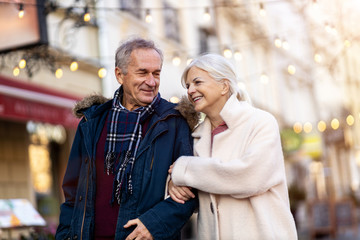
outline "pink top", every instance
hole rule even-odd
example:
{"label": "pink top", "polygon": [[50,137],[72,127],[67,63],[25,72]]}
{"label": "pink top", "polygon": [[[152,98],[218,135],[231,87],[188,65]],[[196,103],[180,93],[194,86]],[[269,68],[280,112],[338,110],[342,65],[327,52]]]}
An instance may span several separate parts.
{"label": "pink top", "polygon": [[211,135],[211,151],[212,149],[213,143],[213,139],[215,135],[224,131],[228,129],[228,127],[225,122],[222,122],[221,124],[214,129],[212,130]]}

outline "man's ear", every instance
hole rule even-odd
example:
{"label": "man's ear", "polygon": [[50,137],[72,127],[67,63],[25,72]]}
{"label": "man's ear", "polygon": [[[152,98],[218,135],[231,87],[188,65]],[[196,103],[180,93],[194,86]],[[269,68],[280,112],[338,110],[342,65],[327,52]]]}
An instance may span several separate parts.
{"label": "man's ear", "polygon": [[119,84],[123,84],[123,78],[124,74],[123,74],[121,69],[119,67],[115,67],[115,75],[117,80]]}
{"label": "man's ear", "polygon": [[222,87],[222,89],[221,94],[224,95],[228,94],[230,91],[230,85],[229,80],[225,79],[223,79],[222,84],[223,82]]}

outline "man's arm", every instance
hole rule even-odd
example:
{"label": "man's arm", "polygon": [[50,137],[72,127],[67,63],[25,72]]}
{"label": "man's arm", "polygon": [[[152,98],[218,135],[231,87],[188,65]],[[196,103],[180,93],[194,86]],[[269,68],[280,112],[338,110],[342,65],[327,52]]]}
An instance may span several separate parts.
{"label": "man's arm", "polygon": [[191,216],[198,207],[198,199],[197,197],[188,201],[183,204],[174,202],[170,197],[165,200],[161,202],[151,209],[139,217],[139,219],[146,227],[155,239],[170,239],[176,236]]}
{"label": "man's arm", "polygon": [[59,223],[56,233],[55,238],[61,240],[65,239],[69,231],[72,218],[75,201],[79,175],[80,170],[81,166],[81,149],[80,145],[81,139],[80,133],[78,128],[75,136],[69,158],[68,163],[63,182],[62,186],[65,198],[65,202],[61,204],[60,208],[60,212]]}
{"label": "man's arm", "polygon": [[[196,197],[185,202],[184,204],[175,202],[169,197],[155,205],[155,206],[140,216],[139,219],[149,231],[155,239],[170,239],[175,237],[191,216],[198,207],[198,199],[196,190],[194,190]],[[173,147],[173,159],[176,160],[180,156],[186,156],[193,155],[193,142],[190,130],[184,118],[177,118],[174,126],[176,133],[175,145]]]}

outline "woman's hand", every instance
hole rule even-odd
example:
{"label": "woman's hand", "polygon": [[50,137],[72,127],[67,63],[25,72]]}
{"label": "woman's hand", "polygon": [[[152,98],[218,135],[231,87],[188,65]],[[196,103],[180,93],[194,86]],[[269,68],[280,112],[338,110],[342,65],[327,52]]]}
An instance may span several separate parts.
{"label": "woman's hand", "polygon": [[[169,182],[169,187],[168,189],[170,197],[176,202],[184,204],[185,202],[192,198],[195,198],[195,196],[192,192],[190,187],[182,186],[175,186],[171,179]],[[170,173],[170,169],[171,169],[170,167],[169,171]]]}
{"label": "woman's hand", "polygon": [[169,169],[168,172],[170,175],[171,175],[174,165],[175,164],[172,164]]}

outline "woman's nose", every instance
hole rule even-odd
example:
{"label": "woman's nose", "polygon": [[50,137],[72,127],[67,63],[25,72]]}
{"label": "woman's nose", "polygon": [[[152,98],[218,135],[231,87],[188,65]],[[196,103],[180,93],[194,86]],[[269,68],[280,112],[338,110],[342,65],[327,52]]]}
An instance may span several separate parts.
{"label": "woman's nose", "polygon": [[195,88],[191,85],[190,85],[187,90],[188,95],[190,96],[195,92]]}

